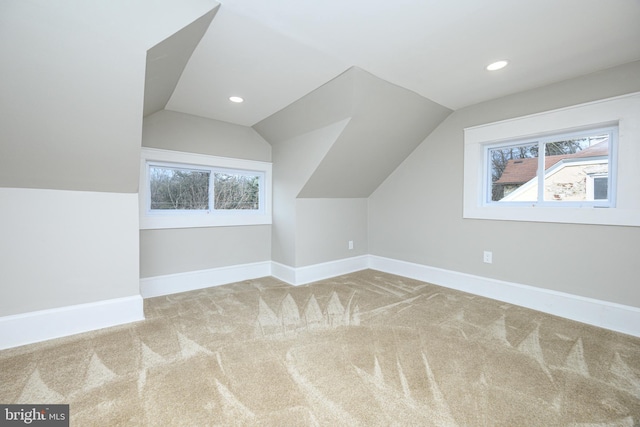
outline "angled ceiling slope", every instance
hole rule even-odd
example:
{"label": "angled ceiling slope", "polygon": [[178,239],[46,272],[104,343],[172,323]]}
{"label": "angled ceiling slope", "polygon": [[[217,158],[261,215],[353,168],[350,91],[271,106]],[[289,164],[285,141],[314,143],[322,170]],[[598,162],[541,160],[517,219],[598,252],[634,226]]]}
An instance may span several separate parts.
{"label": "angled ceiling slope", "polygon": [[349,117],[350,121],[308,180],[298,195],[299,198],[367,198],[388,176],[452,111],[415,93],[380,79],[357,67],[352,67],[341,75],[282,110],[253,126],[272,145]]}
{"label": "angled ceiling slope", "polygon": [[284,108],[252,126],[260,135],[273,145],[283,142],[304,134],[341,121],[352,116],[354,107],[353,96],[355,88],[355,68],[351,68]]}
{"label": "angled ceiling slope", "polygon": [[147,116],[164,109],[174,91],[183,72],[193,52],[205,33],[221,5],[217,4],[213,9],[183,28],[154,46],[147,51],[146,66],[144,103],[143,116]]}

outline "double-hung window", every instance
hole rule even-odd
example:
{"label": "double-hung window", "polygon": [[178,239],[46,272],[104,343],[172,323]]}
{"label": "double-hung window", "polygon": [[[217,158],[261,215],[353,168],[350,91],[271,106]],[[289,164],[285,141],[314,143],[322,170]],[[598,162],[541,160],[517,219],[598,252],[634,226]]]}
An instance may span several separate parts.
{"label": "double-hung window", "polygon": [[142,152],[141,169],[140,200],[141,228],[172,228],[241,225],[267,224],[271,223],[271,163],[216,157],[196,154],[144,148]]}

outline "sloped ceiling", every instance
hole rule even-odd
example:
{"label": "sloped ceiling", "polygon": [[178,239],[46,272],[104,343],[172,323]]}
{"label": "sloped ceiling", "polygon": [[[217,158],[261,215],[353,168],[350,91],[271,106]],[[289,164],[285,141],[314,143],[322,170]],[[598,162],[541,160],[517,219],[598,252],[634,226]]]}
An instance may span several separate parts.
{"label": "sloped ceiling", "polygon": [[291,139],[295,137],[340,121],[353,115],[354,107],[353,96],[354,98],[356,72],[352,68],[332,79],[285,108],[256,124],[252,127],[273,145]]}
{"label": "sloped ceiling", "polygon": [[[149,51],[145,114],[162,109],[253,127],[272,145],[350,117],[348,123],[297,197],[367,197],[451,111],[464,106],[640,60],[640,1],[604,2],[600,0],[482,0],[462,0],[447,2],[402,0],[395,2],[368,0],[301,2],[297,0],[232,0],[200,18]],[[506,58],[510,66],[493,74],[485,69],[487,63]],[[229,96],[242,96],[246,102],[237,105],[229,101]]]}
{"label": "sloped ceiling", "polygon": [[150,48],[209,12],[219,4],[213,0],[100,0],[96,1],[2,0],[0,5],[0,115],[3,121],[0,127],[0,187],[133,193],[138,191],[140,133],[142,126],[145,54]]}
{"label": "sloped ceiling", "polygon": [[354,74],[353,108],[352,119],[349,124],[315,171],[298,196],[303,198],[368,197],[407,156],[451,113],[449,109],[405,89],[391,84],[357,68],[353,68],[349,72]]}
{"label": "sloped ceiling", "polygon": [[[166,109],[248,126],[252,126],[291,104],[353,66],[454,110],[469,105],[602,70],[640,59],[640,0],[458,0],[454,1],[378,0],[332,0],[316,1],[282,0],[267,2],[263,0],[233,0],[224,2],[188,63]],[[509,59],[510,66],[492,74],[484,67],[497,59]],[[244,104],[232,104],[227,98],[232,95],[244,96]]]}
{"label": "sloped ceiling", "polygon": [[218,4],[215,8],[182,29],[151,48],[147,51],[145,85],[144,112],[144,117],[164,109],[175,89],[181,75],[194,50],[211,23],[220,5]]}
{"label": "sloped ceiling", "polygon": [[349,117],[349,121],[298,195],[299,198],[367,198],[380,184],[451,111],[444,107],[412,92],[384,81],[359,68],[354,67],[286,108],[255,125],[255,129],[273,145]]}

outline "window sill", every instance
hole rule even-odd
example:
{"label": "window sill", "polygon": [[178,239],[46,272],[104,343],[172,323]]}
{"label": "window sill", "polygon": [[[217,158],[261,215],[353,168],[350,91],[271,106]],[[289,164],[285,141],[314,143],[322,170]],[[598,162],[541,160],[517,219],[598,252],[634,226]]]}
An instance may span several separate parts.
{"label": "window sill", "polygon": [[463,217],[470,219],[505,220],[510,221],[547,222],[562,223],[629,226],[640,226],[640,220],[638,211],[629,209],[588,207],[571,208],[563,207],[527,207],[502,206],[498,207],[487,207],[465,208]]}
{"label": "window sill", "polygon": [[213,216],[205,214],[201,215],[176,216],[174,215],[154,215],[143,216],[140,221],[140,229],[160,229],[183,228],[194,228],[211,227],[234,226],[269,225],[273,222],[271,215],[219,215]]}

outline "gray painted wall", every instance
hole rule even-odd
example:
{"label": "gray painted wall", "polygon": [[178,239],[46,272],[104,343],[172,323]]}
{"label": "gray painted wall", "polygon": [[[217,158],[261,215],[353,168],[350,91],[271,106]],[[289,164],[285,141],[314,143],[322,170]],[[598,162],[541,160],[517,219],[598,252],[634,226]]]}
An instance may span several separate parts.
{"label": "gray painted wall", "polygon": [[271,239],[271,225],[257,225],[255,226],[216,227],[175,229],[141,230],[140,235],[140,274],[141,278],[201,270],[259,262],[270,261]]}
{"label": "gray painted wall", "polygon": [[[140,230],[140,277],[143,278],[271,260],[271,226],[267,225],[250,226],[145,230]],[[142,142],[143,146],[147,147],[261,161],[271,161],[271,146],[251,128],[170,111],[162,110],[144,119]]]}
{"label": "gray painted wall", "polygon": [[[640,240],[640,227],[627,227],[462,219],[463,171],[463,128],[633,92],[640,90],[640,61],[598,73],[458,110],[444,121],[369,198],[369,250],[371,254],[492,278],[640,307],[640,289],[637,284],[639,270],[637,253]],[[494,264],[483,264],[482,250],[492,250]]]}
{"label": "gray painted wall", "polygon": [[[296,203],[297,223],[296,232],[296,267],[306,266],[368,254],[367,217],[367,198],[335,198],[333,199],[298,199]],[[349,250],[348,241],[353,241],[353,249]]]}
{"label": "gray painted wall", "polygon": [[[449,110],[421,96],[380,79],[354,66],[326,84],[253,127],[273,145],[274,191],[274,213],[272,257],[274,261],[293,267],[301,267],[366,254],[368,250],[366,199],[397,165],[449,114]],[[354,241],[354,249],[348,250],[348,241]]]}
{"label": "gray painted wall", "polygon": [[186,114],[167,110],[162,110],[144,118],[142,141],[142,146],[147,147],[196,153],[216,156],[271,162],[271,145],[266,141],[252,128]]}
{"label": "gray painted wall", "polygon": [[74,190],[131,193],[137,193],[138,167],[136,159],[140,144],[145,66],[145,52],[142,46],[113,39],[112,33],[95,31],[93,17],[83,15],[83,11],[70,13],[46,2],[11,2],[3,5],[0,44],[2,63],[0,70],[0,84],[2,88],[0,100],[0,142],[0,187]]}
{"label": "gray painted wall", "polygon": [[[8,315],[139,295],[137,204],[138,170],[146,53],[145,36],[126,41],[117,27],[118,7],[86,8],[88,3],[72,0],[62,8],[55,2],[6,0],[0,7],[0,94],[0,213],[0,316]],[[142,26],[137,33],[149,35]]]}
{"label": "gray painted wall", "polygon": [[2,218],[0,224],[0,316],[4,316],[139,295],[137,194],[9,188],[0,188],[0,210]]}
{"label": "gray painted wall", "polygon": [[346,119],[339,122],[275,144],[273,150],[273,228],[272,259],[282,264],[294,267],[300,266],[297,261],[298,235],[298,224],[297,197],[301,189],[322,159],[348,123],[350,119]]}
{"label": "gray painted wall", "polygon": [[[367,198],[301,198],[298,193],[344,129],[348,125],[350,118],[337,123],[277,144],[273,147],[274,189],[273,233],[272,260],[293,267],[302,267],[366,254],[368,249],[367,238]],[[348,250],[348,240],[354,241],[354,249]]]}

